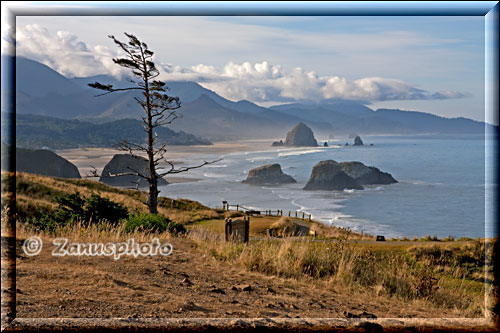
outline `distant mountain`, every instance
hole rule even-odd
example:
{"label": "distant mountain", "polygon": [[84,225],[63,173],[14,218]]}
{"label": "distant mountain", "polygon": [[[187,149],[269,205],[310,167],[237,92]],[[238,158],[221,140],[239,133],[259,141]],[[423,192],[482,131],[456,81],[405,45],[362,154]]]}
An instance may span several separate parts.
{"label": "distant mountain", "polygon": [[[184,81],[166,81],[166,85],[170,89],[170,93],[175,96],[179,97],[182,103],[187,103],[195,101],[203,95],[207,96],[221,106],[232,109],[239,112],[248,113],[257,113],[268,109],[266,109],[246,100],[235,102],[225,99],[209,89],[204,88],[196,82]],[[88,87],[88,83],[95,82],[99,82],[105,84],[111,84],[117,88],[124,88],[132,86],[127,80],[127,77],[120,80],[108,75],[97,75],[90,77],[79,77],[70,79],[82,88],[91,90],[95,95],[97,91],[92,88]]]}
{"label": "distant mountain", "polygon": [[354,132],[366,135],[371,134],[484,134],[486,125],[498,131],[498,126],[488,125],[484,123],[465,118],[446,118],[427,113],[415,111],[404,111],[396,109],[379,109],[375,111],[362,105],[351,103],[342,103],[320,104],[316,104],[306,105],[297,103],[293,104],[274,106],[269,109],[308,120],[321,121],[331,124],[333,133],[345,135]]}
{"label": "distant mountain", "polygon": [[[313,129],[316,136],[346,135],[356,133],[361,135],[380,134],[483,134],[487,125],[494,133],[498,133],[498,127],[464,118],[449,119],[422,112],[383,109],[375,111],[361,103],[348,101],[333,101],[318,103],[296,103],[280,105],[265,108],[245,100],[236,102],[228,100],[194,82],[178,81],[168,81],[167,85],[172,95],[180,97],[182,105],[178,113],[184,116],[172,124],[172,129],[180,130],[213,140],[231,140],[241,138],[276,138],[283,137],[291,126],[303,122]],[[126,78],[118,79],[108,75],[100,75],[88,77],[66,78],[48,67],[35,61],[23,58],[17,58],[16,74],[17,78],[16,97],[17,114],[41,115],[67,119],[77,119],[88,122],[101,123],[130,118],[139,119],[142,114],[135,100],[136,92],[124,92],[95,97],[99,92],[86,85],[96,81],[122,88],[130,85]]]}
{"label": "distant mountain", "polygon": [[306,111],[310,111],[318,109],[332,111],[338,113],[342,113],[347,114],[351,116],[365,116],[373,113],[373,110],[369,108],[362,104],[356,102],[342,101],[338,101],[336,102],[310,103],[310,104],[299,103],[295,103],[272,106],[269,108],[272,110],[278,111],[283,113],[292,114],[300,113]]}
{"label": "distant mountain", "polygon": [[[254,115],[240,112],[221,106],[206,95],[201,95],[199,98],[191,102],[183,104],[182,109],[182,118],[176,120],[171,126],[172,129],[185,131],[189,130],[193,133],[207,138],[211,140],[231,140],[237,138],[243,139],[268,137],[273,137],[280,134],[275,133],[282,127],[280,123],[276,123],[267,119]],[[283,127],[283,131],[287,132]]]}
{"label": "distant mountain", "polygon": [[[111,147],[121,140],[126,140],[132,143],[140,144],[145,142],[146,136],[143,128],[142,121],[131,119],[123,119],[101,124],[94,124],[77,120],[72,120],[62,119],[44,116],[20,114],[16,116],[16,144],[18,147],[31,148],[47,148],[56,149],[86,147]],[[158,127],[155,132],[157,133],[157,139],[159,143],[166,142],[171,145],[211,145],[210,141],[195,136],[184,132],[177,132],[165,127]],[[2,130],[2,141],[6,141],[3,135],[6,131]],[[2,127],[9,125],[2,123]]]}
{"label": "distant mountain", "polygon": [[306,124],[312,128],[314,132],[320,133],[329,134],[333,133],[333,129],[332,125],[328,122],[307,120],[304,118],[272,110],[273,109],[264,109],[264,111],[255,114],[255,115],[272,121],[276,123],[279,123],[288,128],[295,126],[298,123],[302,122]]}
{"label": "distant mountain", "polygon": [[63,95],[63,96],[81,93],[80,87],[72,82],[62,75],[53,70],[49,67],[33,60],[21,57],[16,57],[16,91],[25,95],[36,98],[51,95]]}
{"label": "distant mountain", "polygon": [[88,117],[97,116],[105,110],[110,108],[120,100],[124,94],[119,94],[114,96],[108,95],[96,98],[96,92],[89,89],[84,89],[70,79],[66,78],[50,68],[38,62],[21,57],[17,57],[16,62],[16,108],[18,113],[24,113],[50,116],[68,119],[73,119],[82,116]]}
{"label": "distant mountain", "polygon": [[[413,111],[405,111],[397,109],[377,109],[375,113],[377,117],[382,118],[389,119],[402,125],[418,133],[439,133],[446,134],[465,133],[469,134],[480,133],[484,133],[485,129],[485,123],[461,117],[457,118],[445,118],[428,113]],[[486,126],[494,127],[495,126],[487,125]]]}

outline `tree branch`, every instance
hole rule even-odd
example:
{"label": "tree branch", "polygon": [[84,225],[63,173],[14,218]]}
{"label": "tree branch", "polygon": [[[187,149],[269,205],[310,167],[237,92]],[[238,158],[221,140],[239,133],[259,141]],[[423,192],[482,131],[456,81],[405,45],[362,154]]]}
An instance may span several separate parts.
{"label": "tree branch", "polygon": [[[173,163],[169,161],[164,161],[170,165],[170,170],[163,173],[158,173],[158,178],[162,178],[169,174],[176,174],[189,171],[190,170],[200,168],[206,165],[213,164],[222,160],[222,158],[217,160],[211,161],[205,161],[201,164],[196,166],[188,167],[182,167],[178,169],[175,169],[175,167]],[[157,169],[165,169],[161,167]]]}

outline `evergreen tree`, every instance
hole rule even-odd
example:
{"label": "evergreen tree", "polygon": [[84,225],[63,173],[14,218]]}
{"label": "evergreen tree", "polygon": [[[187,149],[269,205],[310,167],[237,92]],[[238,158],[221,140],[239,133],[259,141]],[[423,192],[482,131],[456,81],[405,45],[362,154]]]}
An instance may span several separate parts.
{"label": "evergreen tree", "polygon": [[[182,117],[176,112],[181,106],[180,98],[167,95],[168,88],[165,83],[156,79],[159,75],[159,71],[152,60],[154,54],[148,47],[146,43],[142,42],[134,35],[125,33],[129,40],[128,43],[121,42],[113,36],[109,36],[120,49],[125,52],[125,57],[113,59],[114,63],[131,71],[134,79],[128,79],[132,87],[122,88],[115,88],[109,84],[102,84],[98,82],[90,83],[90,87],[105,91],[100,96],[115,92],[136,90],[140,92],[139,96],[134,98],[144,112],[142,118],[147,137],[145,145],[131,143],[125,140],[118,142],[117,148],[128,152],[134,157],[139,157],[138,153],[145,154],[148,161],[148,173],[130,168],[130,172],[110,176],[134,175],[146,179],[149,184],[149,192],[147,204],[150,213],[157,214],[158,198],[159,193],[158,186],[158,179],[162,178],[169,174],[174,174],[184,172],[210,164],[218,161],[204,162],[198,166],[175,168],[173,163],[165,159],[167,148],[167,143],[157,146],[155,128],[170,124],[176,119]],[[170,167],[163,167],[159,166],[162,161]]]}

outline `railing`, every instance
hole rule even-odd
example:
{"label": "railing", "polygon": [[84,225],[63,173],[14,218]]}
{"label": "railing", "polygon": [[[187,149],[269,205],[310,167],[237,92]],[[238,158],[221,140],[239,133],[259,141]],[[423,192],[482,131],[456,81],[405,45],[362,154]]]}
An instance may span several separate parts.
{"label": "railing", "polygon": [[271,209],[267,210],[259,211],[245,207],[239,204],[231,205],[227,201],[223,201],[223,209],[229,211],[230,211],[232,207],[237,211],[241,211],[249,215],[253,215],[276,216],[285,216],[298,218],[312,220],[312,215],[304,212],[294,211],[284,211],[279,209],[273,210]]}

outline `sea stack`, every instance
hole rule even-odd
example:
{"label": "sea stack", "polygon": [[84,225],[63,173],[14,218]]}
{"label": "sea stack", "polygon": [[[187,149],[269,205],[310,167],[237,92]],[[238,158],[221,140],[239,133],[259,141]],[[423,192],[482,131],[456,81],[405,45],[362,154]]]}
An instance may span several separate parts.
{"label": "sea stack", "polygon": [[282,140],[278,141],[276,141],[272,143],[272,146],[283,146],[284,144]]}
{"label": "sea stack", "polygon": [[363,188],[358,182],[347,174],[339,163],[333,160],[326,160],[318,163],[314,166],[310,177],[306,185],[303,189],[306,190],[332,190],[341,191],[345,189],[351,189],[362,190]]}
{"label": "sea stack", "polygon": [[283,173],[280,164],[269,164],[256,168],[252,169],[249,171],[247,179],[241,182],[244,183],[254,185],[276,185],[290,183],[296,183],[296,181],[290,176]]}
{"label": "sea stack", "polygon": [[378,168],[364,165],[363,163],[355,161],[351,162],[345,162],[339,163],[343,169],[349,176],[353,178],[360,184],[364,185],[387,184],[397,183],[397,181],[388,173],[380,171]]}
{"label": "sea stack", "polygon": [[364,144],[360,137],[358,136],[356,136],[354,140],[354,144],[352,145],[357,146],[363,146]]}
{"label": "sea stack", "polygon": [[[114,175],[139,172],[145,176],[149,176],[148,165],[148,160],[140,156],[135,157],[128,154],[116,154],[106,165],[103,170],[99,181],[112,186],[121,187],[134,187],[138,185],[139,188],[148,186],[149,184],[147,180],[141,177],[134,175],[124,175],[116,176]],[[163,186],[169,183],[165,180],[161,178],[158,181],[158,186]]]}
{"label": "sea stack", "polygon": [[317,147],[318,145],[316,140],[312,131],[308,126],[301,122],[300,122],[291,130],[287,134],[286,139],[284,143],[285,146],[306,147],[312,146]]}

